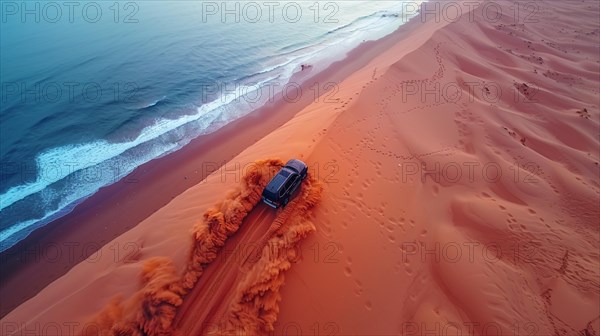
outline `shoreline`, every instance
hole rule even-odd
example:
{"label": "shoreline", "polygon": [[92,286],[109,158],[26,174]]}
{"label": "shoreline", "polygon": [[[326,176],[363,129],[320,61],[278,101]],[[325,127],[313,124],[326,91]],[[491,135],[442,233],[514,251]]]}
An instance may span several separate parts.
{"label": "shoreline", "polygon": [[[522,334],[534,327],[537,334],[596,334],[600,327],[600,271],[598,226],[600,194],[599,166],[600,92],[600,47],[599,2],[565,2],[538,1],[537,22],[524,22],[532,14],[504,15],[491,21],[484,4],[474,7],[463,1],[458,20],[433,20],[422,7],[423,15],[403,27],[405,32],[367,45],[346,58],[324,80],[343,76],[333,102],[322,98],[296,112],[297,104],[285,104],[261,118],[245,117],[259,133],[289,114],[293,117],[257,141],[248,136],[243,150],[220,169],[189,189],[78,264],[0,320],[2,335],[195,334],[274,334],[398,335],[450,329],[452,334],[481,335],[493,328],[497,334]],[[259,206],[260,194],[271,174],[289,158],[300,158],[312,168],[301,195],[282,211]],[[127,216],[149,206],[140,199],[167,196],[193,167],[186,170],[168,158],[162,167],[132,188],[155,186],[122,198],[134,205],[125,211],[106,202],[110,211],[99,211],[98,217]],[[231,131],[239,145],[247,131],[241,121]],[[498,3],[498,9],[510,14],[518,3],[514,0]],[[209,149],[226,156],[236,149],[228,144]],[[508,90],[491,101],[487,85]],[[443,88],[456,87],[459,94],[452,99]],[[207,162],[188,151],[185,159]],[[38,279],[23,278],[20,290]],[[253,172],[242,168],[254,164],[263,168]],[[221,132],[217,144],[229,141]],[[501,173],[524,169],[525,174]],[[475,91],[469,83],[481,85]]]}
{"label": "shoreline", "polygon": [[[313,75],[301,76],[297,73],[290,79],[290,83],[299,81],[303,93],[297,102],[286,101],[278,94],[276,99],[238,119],[209,134],[199,136],[179,150],[136,167],[134,171],[113,184],[104,187],[74,207],[71,212],[35,230],[15,245],[0,253],[4,271],[0,275],[0,318],[5,316],[21,304],[34,296],[50,283],[64,275],[73,267],[95,253],[116,237],[135,227],[146,218],[189,188],[199,183],[213,172],[218,170],[243,150],[288,121],[299,111],[327,93],[323,88],[327,83],[338,83],[369,62],[372,58],[403,38],[418,21],[418,14],[390,34],[378,40],[365,41],[322,71]],[[315,82],[319,83],[319,97],[309,87]]]}

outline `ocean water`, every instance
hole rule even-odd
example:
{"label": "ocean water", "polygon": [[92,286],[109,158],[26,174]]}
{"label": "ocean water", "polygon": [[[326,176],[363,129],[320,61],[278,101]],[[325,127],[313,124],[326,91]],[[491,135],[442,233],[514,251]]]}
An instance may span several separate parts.
{"label": "ocean water", "polygon": [[74,206],[103,187],[118,181],[138,166],[179,149],[197,136],[211,132],[259,107],[275,92],[289,85],[290,77],[306,63],[315,65],[314,71],[322,69],[365,40],[378,39],[394,31],[416,13],[419,1],[249,2],[134,1],[130,2],[3,2],[0,9],[0,72],[1,76],[0,141],[1,182],[0,187],[0,251],[6,250],[34,230],[71,211]]}

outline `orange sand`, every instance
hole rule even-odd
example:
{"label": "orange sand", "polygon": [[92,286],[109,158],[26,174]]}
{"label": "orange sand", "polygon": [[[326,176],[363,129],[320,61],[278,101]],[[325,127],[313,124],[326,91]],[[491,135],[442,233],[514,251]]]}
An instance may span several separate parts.
{"label": "orange sand", "polygon": [[[586,331],[590,336],[600,333],[599,140],[600,9],[598,1],[536,1],[537,9],[532,16],[523,9],[516,18],[509,2],[496,2],[505,14],[496,21],[483,17],[482,5],[471,10],[463,4],[463,15],[452,24],[448,18],[415,24],[411,34],[340,83],[335,102],[320,100],[299,111],[295,117],[239,154],[224,168],[188,190],[104,248],[91,260],[84,261],[2,319],[3,334],[23,334],[38,327],[39,334],[55,330],[80,332],[117,294],[127,301],[143,288],[140,279],[145,262],[168,259],[169,263],[150,264],[169,269],[171,283],[187,270],[191,231],[204,212],[239,187],[245,165],[266,158],[300,158],[310,165],[312,175],[324,184],[320,203],[311,211],[316,232],[306,235],[299,251],[294,250],[285,269],[284,287],[275,289],[280,300],[261,325],[273,325],[275,334],[330,335],[455,334],[502,335],[572,335]],[[249,268],[239,267],[233,283],[224,282],[214,290],[231,298],[209,321],[231,331],[231,316],[242,311],[248,289],[259,283],[269,259],[260,259]],[[178,326],[213,308],[209,294],[177,321]],[[251,213],[243,225],[263,224]],[[126,245],[136,245],[135,254],[127,254]],[[261,300],[260,289],[250,300]],[[260,312],[245,318],[255,321]],[[210,334],[210,326],[199,328]]]}

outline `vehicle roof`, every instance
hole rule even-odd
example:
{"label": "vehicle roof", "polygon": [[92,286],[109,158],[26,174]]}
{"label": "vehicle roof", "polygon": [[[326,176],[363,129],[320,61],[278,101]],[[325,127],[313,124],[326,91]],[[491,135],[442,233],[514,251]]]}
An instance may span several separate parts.
{"label": "vehicle roof", "polygon": [[266,187],[265,191],[276,194],[281,187],[286,182],[287,178],[290,174],[286,172],[288,175],[285,176],[281,173],[284,171],[280,171],[269,183]]}
{"label": "vehicle roof", "polygon": [[302,170],[306,167],[304,163],[298,160],[290,160],[273,178],[267,185],[262,193],[270,197],[277,197],[278,192],[281,188],[286,182],[292,174],[300,174]]}
{"label": "vehicle roof", "polygon": [[287,162],[284,168],[290,168],[298,173],[299,173],[307,167],[305,163],[301,161],[296,159],[292,159]]}

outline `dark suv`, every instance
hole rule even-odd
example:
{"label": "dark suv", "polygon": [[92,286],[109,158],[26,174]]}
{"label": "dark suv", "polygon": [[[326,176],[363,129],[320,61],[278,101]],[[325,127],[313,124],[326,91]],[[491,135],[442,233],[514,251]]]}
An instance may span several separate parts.
{"label": "dark suv", "polygon": [[307,165],[300,160],[292,159],[286,163],[286,164],[272,179],[265,188],[262,194],[262,199],[264,203],[274,208],[287,205],[291,196],[307,176]]}

